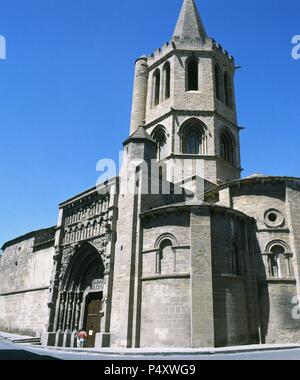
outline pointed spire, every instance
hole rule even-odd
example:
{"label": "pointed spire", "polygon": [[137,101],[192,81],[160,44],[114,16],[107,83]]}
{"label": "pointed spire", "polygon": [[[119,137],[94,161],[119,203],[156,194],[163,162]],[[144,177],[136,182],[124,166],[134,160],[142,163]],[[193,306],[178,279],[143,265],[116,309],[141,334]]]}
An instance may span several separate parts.
{"label": "pointed spire", "polygon": [[174,32],[173,37],[178,37],[182,40],[184,37],[199,38],[206,38],[207,36],[206,32],[200,17],[199,13],[195,4],[194,0],[184,0],[184,1],[176,27]]}

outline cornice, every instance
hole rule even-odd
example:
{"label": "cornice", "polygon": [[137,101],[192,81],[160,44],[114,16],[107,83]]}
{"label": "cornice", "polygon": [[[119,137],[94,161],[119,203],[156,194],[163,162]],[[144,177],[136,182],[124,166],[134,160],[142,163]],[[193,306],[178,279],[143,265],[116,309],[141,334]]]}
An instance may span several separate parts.
{"label": "cornice", "polygon": [[145,128],[147,129],[152,127],[160,123],[168,118],[173,116],[177,116],[204,117],[211,117],[215,116],[222,120],[224,123],[229,125],[232,127],[240,130],[241,128],[239,127],[233,122],[226,118],[215,110],[187,110],[175,109],[171,107],[171,109],[170,110],[159,117],[145,124]]}

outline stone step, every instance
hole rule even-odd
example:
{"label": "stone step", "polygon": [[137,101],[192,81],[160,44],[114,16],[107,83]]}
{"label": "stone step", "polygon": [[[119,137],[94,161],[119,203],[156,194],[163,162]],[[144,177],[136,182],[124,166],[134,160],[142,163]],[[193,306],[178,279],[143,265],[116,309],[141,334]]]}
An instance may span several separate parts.
{"label": "stone step", "polygon": [[41,345],[41,339],[39,338],[30,338],[24,339],[18,338],[20,339],[16,338],[18,339],[14,339],[10,340],[14,343],[19,344],[24,344],[37,345]]}

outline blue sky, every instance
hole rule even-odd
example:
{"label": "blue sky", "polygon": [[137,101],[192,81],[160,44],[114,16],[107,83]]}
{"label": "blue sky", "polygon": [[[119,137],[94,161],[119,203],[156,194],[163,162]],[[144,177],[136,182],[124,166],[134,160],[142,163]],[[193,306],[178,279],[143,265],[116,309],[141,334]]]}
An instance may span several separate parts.
{"label": "blue sky", "polygon": [[[56,224],[58,203],[95,184],[98,174],[95,169],[97,161],[102,158],[117,159],[122,141],[128,136],[133,78],[134,60],[142,54],[148,54],[170,39],[181,7],[182,0],[116,0],[107,2],[102,0],[0,0],[0,35],[4,35],[7,41],[7,61],[0,60],[0,171],[2,180],[0,190],[0,243],[32,230]],[[300,61],[291,59],[292,37],[300,33],[300,0],[226,0],[196,0],[207,32],[228,50],[242,67],[236,75],[236,89],[239,125],[246,127],[241,136],[244,176],[254,173],[300,176],[299,162],[300,116],[299,98],[300,82]]]}

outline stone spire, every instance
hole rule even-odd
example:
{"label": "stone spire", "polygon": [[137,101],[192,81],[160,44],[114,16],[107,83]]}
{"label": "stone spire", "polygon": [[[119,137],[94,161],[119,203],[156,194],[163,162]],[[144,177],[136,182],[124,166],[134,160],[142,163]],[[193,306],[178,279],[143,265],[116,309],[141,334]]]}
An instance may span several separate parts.
{"label": "stone spire", "polygon": [[177,37],[181,39],[185,37],[198,38],[206,38],[207,36],[206,32],[200,17],[199,13],[195,4],[194,0],[184,0],[183,4],[177,24],[172,38]]}

